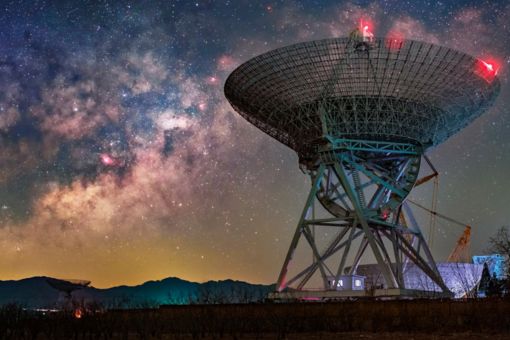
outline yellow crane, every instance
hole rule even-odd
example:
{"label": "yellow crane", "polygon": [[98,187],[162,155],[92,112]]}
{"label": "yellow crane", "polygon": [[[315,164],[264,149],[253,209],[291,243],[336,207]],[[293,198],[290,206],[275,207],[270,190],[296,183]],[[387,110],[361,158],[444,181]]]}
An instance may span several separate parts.
{"label": "yellow crane", "polygon": [[448,257],[447,262],[470,262],[470,251],[471,226],[444,215],[436,211],[437,203],[438,176],[439,174],[427,156],[423,156],[433,173],[416,180],[415,187],[423,184],[433,179],[434,179],[434,185],[432,203],[432,210],[420,204],[409,199],[407,201],[431,214],[431,219],[429,229],[429,245],[432,246],[433,237],[435,226],[435,216],[457,225],[464,227],[464,231],[457,241],[456,245]]}
{"label": "yellow crane", "polygon": [[427,208],[420,204],[416,202],[412,201],[408,199],[407,201],[420,208],[428,212],[433,215],[457,225],[465,227],[463,234],[459,238],[455,247],[452,251],[448,257],[447,262],[470,262],[470,256],[469,252],[471,231],[471,226],[451,218],[447,216]]}

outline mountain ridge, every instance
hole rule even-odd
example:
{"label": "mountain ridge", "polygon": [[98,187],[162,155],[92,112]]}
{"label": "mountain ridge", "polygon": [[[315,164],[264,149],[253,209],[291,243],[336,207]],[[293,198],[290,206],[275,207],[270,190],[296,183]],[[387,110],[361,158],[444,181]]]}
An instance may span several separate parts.
{"label": "mountain ridge", "polygon": [[158,280],[150,280],[134,286],[122,285],[106,288],[97,288],[90,286],[73,292],[71,300],[66,299],[65,294],[61,293],[49,285],[47,279],[52,278],[41,275],[17,280],[0,280],[0,306],[10,303],[16,303],[26,308],[61,308],[64,304],[75,303],[81,303],[98,304],[107,308],[125,308],[156,307],[162,304],[220,303],[237,303],[262,301],[268,293],[274,289],[274,285],[254,284],[243,281],[229,279],[221,280],[211,280],[201,283],[181,279],[177,277],[169,277]]}

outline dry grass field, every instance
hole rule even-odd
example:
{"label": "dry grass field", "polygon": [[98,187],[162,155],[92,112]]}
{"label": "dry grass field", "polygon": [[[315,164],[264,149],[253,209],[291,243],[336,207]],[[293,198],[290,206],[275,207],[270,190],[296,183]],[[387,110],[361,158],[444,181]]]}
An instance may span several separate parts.
{"label": "dry grass field", "polygon": [[85,313],[79,320],[68,313],[51,313],[46,315],[25,311],[15,306],[5,306],[0,313],[0,339],[7,339],[213,339],[274,339],[333,339],[337,338],[352,339],[510,339],[510,299],[485,299],[464,301],[436,300],[363,301],[320,303],[205,305],[165,306],[158,309],[117,310]]}

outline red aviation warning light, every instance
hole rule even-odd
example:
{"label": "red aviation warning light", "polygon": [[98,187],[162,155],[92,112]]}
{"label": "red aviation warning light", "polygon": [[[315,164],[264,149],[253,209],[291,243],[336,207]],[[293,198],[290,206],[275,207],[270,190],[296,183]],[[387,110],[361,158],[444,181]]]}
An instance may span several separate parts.
{"label": "red aviation warning light", "polygon": [[382,220],[386,221],[389,217],[391,213],[391,210],[389,209],[383,209],[380,213],[380,215],[379,215]]}
{"label": "red aviation warning light", "polygon": [[489,72],[494,72],[494,65],[486,62],[482,60],[481,61],[485,66]]}
{"label": "red aviation warning light", "polygon": [[474,73],[483,78],[488,82],[492,82],[497,75],[498,75],[499,67],[498,63],[493,59],[491,58],[485,59],[487,60],[477,59],[477,60]]}
{"label": "red aviation warning light", "polygon": [[372,32],[373,26],[369,20],[365,19],[360,19],[360,29],[362,36],[364,42],[372,42],[374,39],[374,35]]}
{"label": "red aviation warning light", "polygon": [[362,18],[360,18],[359,24],[359,28],[361,32],[364,32],[365,30],[370,32],[373,30],[374,26],[372,20],[366,17]]}
{"label": "red aviation warning light", "polygon": [[405,39],[404,34],[400,32],[396,31],[390,31],[387,35],[385,41],[386,48],[390,50],[391,51],[397,51],[401,49],[404,43]]}

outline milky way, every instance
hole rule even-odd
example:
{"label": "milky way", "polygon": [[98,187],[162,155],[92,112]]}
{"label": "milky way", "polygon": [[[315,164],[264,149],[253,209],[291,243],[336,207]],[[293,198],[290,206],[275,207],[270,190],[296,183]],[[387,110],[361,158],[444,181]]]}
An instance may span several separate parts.
{"label": "milky way", "polygon": [[[306,195],[309,180],[299,172],[296,155],[237,116],[222,95],[224,80],[237,65],[260,53],[296,42],[347,35],[361,17],[371,18],[377,36],[398,32],[409,38],[442,44],[477,56],[494,58],[499,64],[503,91],[494,109],[429,154],[442,174],[438,209],[474,225],[473,252],[483,251],[489,236],[508,221],[507,209],[510,166],[510,128],[507,71],[510,61],[510,6],[504,2],[443,2],[429,6],[415,2],[358,2],[317,1],[259,2],[247,1],[177,1],[66,3],[55,5],[39,2],[4,4],[0,9],[0,179],[0,280],[37,275],[88,278],[97,286],[134,283],[171,276],[194,280],[233,278],[266,283],[274,281]],[[461,231],[443,222],[433,249],[438,258],[446,256]],[[427,203],[431,193],[425,189],[414,194],[414,198]]]}

